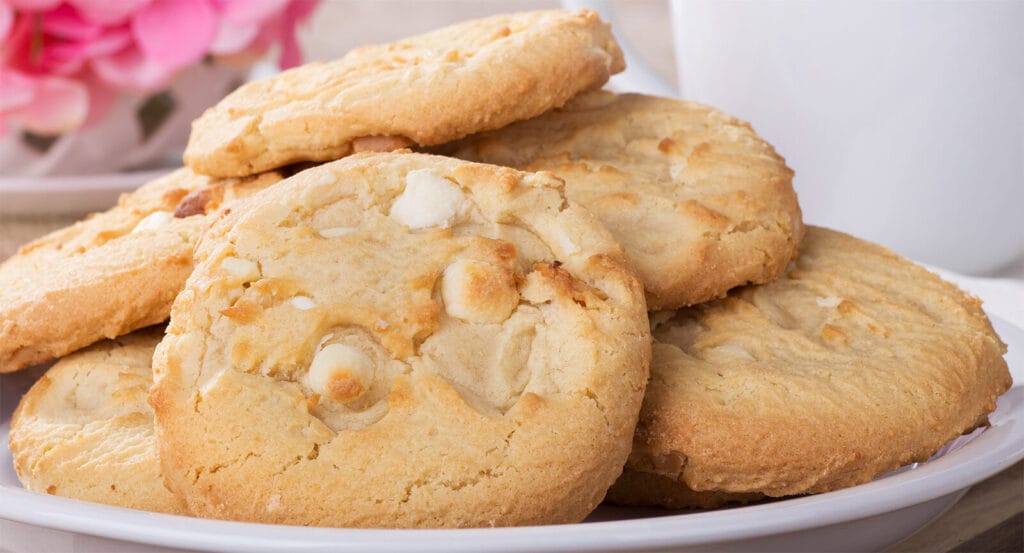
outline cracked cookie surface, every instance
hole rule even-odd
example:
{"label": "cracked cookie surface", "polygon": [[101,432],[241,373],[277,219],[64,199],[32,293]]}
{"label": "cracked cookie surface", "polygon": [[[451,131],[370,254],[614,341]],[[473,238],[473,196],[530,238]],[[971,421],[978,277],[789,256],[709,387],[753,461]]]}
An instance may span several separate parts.
{"label": "cracked cookie surface", "polygon": [[167,320],[172,302],[192,269],[192,249],[208,223],[206,215],[281,180],[276,171],[247,179],[212,179],[182,168],[121,196],[117,206],[27,244],[0,266],[0,373],[9,372],[61,356],[105,338],[112,338]]}
{"label": "cracked cookie surface", "polygon": [[[924,461],[950,440],[981,425],[1011,383],[1002,343],[982,310],[979,300],[884,248],[828,229],[809,227],[799,256],[781,278],[771,284],[741,288],[721,300],[683,310],[651,314],[654,344],[650,381],[627,470],[662,475],[698,491],[766,494],[772,496],[825,492],[862,483],[908,463]],[[637,504],[643,479],[633,478],[612,492]]]}
{"label": "cracked cookie surface", "polygon": [[800,209],[791,183],[793,174],[779,155],[744,122],[706,106],[683,100],[597,91],[575,97],[564,107],[530,120],[440,147],[440,151],[473,161],[504,165],[527,171],[549,170],[565,180],[567,197],[591,210],[623,245],[645,288],[650,309],[677,308],[721,297],[731,288],[749,283],[764,283],[776,278],[795,254],[803,232]]}
{"label": "cracked cookie surface", "polygon": [[460,527],[577,522],[593,509],[620,472],[629,450],[647,374],[650,340],[642,289],[609,233],[585,209],[566,201],[556,177],[420,154],[360,154],[299,173],[214,224],[197,250],[197,267],[174,305],[167,336],[154,357],[155,384],[152,393],[166,484],[199,516],[286,524],[367,527]]}
{"label": "cracked cookie surface", "polygon": [[159,468],[152,410],[145,400],[152,381],[152,354],[163,333],[163,327],[152,327],[109,341],[103,341],[63,359],[49,369],[22,399],[11,420],[10,443],[15,469],[22,484],[31,491],[141,510],[174,514],[186,514],[180,502],[164,487]]}
{"label": "cracked cookie surface", "polygon": [[363,148],[389,150],[405,146],[438,144],[535,116],[561,105],[581,91],[597,88],[625,67],[622,56],[608,26],[592,11],[571,12],[554,10],[495,16],[466,22],[392,43],[358,48],[336,61],[311,63],[270,78],[243,85],[195,121],[185,155],[186,164],[201,173],[222,176],[242,176],[300,161],[324,161],[337,159]]}

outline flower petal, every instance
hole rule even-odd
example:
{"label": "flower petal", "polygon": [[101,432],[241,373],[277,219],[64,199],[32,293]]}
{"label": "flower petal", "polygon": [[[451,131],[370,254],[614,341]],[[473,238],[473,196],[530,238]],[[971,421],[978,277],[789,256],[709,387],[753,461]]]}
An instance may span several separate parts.
{"label": "flower petal", "polygon": [[296,39],[296,26],[311,15],[318,4],[318,0],[292,0],[280,17],[269,20],[263,25],[260,34],[254,42],[254,49],[263,50],[276,43],[280,44],[281,50],[278,64],[281,69],[287,69],[301,63],[302,55],[301,50]]}
{"label": "flower petal", "polygon": [[296,38],[296,28],[298,24],[306,19],[311,15],[318,3],[316,0],[295,0],[290,3],[283,16],[283,26],[281,30],[281,52],[278,64],[281,69],[287,69],[299,65],[302,60],[302,53]]}
{"label": "flower petal", "polygon": [[[41,24],[42,30],[46,33],[63,39],[70,40],[84,41],[93,39],[101,33],[102,26],[86,19],[70,5],[65,4],[49,12],[43,14]],[[44,43],[44,47],[50,45]]]}
{"label": "flower petal", "polygon": [[300,64],[302,60],[302,53],[296,39],[294,26],[287,26],[282,30],[281,43],[281,49],[278,64],[282,70],[288,69],[296,66]]}
{"label": "flower petal", "polygon": [[88,91],[89,102],[88,113],[86,118],[82,125],[83,129],[91,126],[103,119],[107,114],[117,98],[119,94],[117,90],[102,80],[92,72],[85,72],[81,81],[86,87]]}
{"label": "flower petal", "polygon": [[290,0],[213,0],[223,18],[236,23],[259,23],[281,12]]}
{"label": "flower petal", "polygon": [[251,44],[258,34],[260,29],[259,24],[253,22],[245,23],[240,23],[224,18],[220,20],[217,35],[210,47],[210,52],[217,55],[233,54],[242,51]]}
{"label": "flower petal", "polygon": [[31,103],[11,113],[25,129],[35,133],[49,135],[60,134],[72,131],[81,126],[87,115],[89,102],[86,87],[75,81],[58,77],[49,77],[40,80],[34,97]]}
{"label": "flower petal", "polygon": [[131,25],[133,35],[142,53],[148,58],[170,69],[175,69],[195,62],[201,59],[215,38],[217,30],[217,15],[208,0],[154,0],[132,16]]}
{"label": "flower petal", "polygon": [[100,36],[88,44],[87,56],[92,57],[103,56],[115,53],[129,45],[132,39],[130,31],[125,25],[121,27],[107,28]]}
{"label": "flower petal", "polygon": [[7,3],[16,10],[26,12],[38,12],[48,10],[59,4],[61,0],[7,0]]}
{"label": "flower petal", "polygon": [[83,17],[93,22],[105,25],[115,25],[127,21],[130,16],[151,0],[66,0],[74,6]]}
{"label": "flower petal", "polygon": [[106,56],[101,56],[91,60],[91,67],[103,81],[118,88],[126,88],[142,92],[150,92],[158,89],[169,83],[175,71],[144,56],[137,46],[132,45],[116,53]]}
{"label": "flower petal", "polygon": [[38,79],[29,76],[8,68],[0,67],[0,112],[9,111],[25,105],[31,102],[36,91]]}
{"label": "flower petal", "polygon": [[24,13],[15,15],[14,22],[8,33],[0,50],[0,67],[13,68],[26,72],[33,72],[35,63],[32,59],[32,40],[34,15]]}
{"label": "flower petal", "polygon": [[319,4],[321,0],[292,0],[292,1],[288,9],[292,24],[298,24],[307,20],[313,13]]}
{"label": "flower petal", "polygon": [[14,15],[13,8],[4,3],[0,2],[0,42],[4,41],[14,22]]}
{"label": "flower petal", "polygon": [[84,42],[59,42],[47,46],[42,50],[38,63],[39,70],[45,74],[66,76],[76,72],[81,68],[86,58],[88,43]]}

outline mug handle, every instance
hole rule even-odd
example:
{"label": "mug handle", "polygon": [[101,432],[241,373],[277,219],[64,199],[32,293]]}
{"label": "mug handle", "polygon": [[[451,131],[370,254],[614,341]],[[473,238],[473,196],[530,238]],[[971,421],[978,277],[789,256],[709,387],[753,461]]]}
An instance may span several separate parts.
{"label": "mug handle", "polygon": [[[623,53],[627,68],[621,73],[612,77],[609,82],[610,87],[618,91],[638,92],[662,96],[678,96],[679,92],[677,88],[661,77],[640,59],[627,41],[621,35],[616,37]],[[605,20],[611,22],[614,30],[615,22],[609,0],[562,0],[562,6],[569,10],[590,9],[596,11]]]}

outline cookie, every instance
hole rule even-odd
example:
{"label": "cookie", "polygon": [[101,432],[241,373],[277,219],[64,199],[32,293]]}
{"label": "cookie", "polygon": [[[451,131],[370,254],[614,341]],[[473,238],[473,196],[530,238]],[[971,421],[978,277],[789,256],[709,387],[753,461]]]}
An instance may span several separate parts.
{"label": "cookie", "polygon": [[901,466],[926,460],[949,440],[982,425],[1011,380],[1003,355],[1006,350],[981,308],[980,301],[920,267],[879,246],[831,230],[809,227],[799,256],[783,277],[770,284],[743,288],[718,301],[678,311],[651,314],[654,344],[650,382],[627,469],[669,477],[696,491],[763,494],[771,497],[823,492],[863,483]]}
{"label": "cookie", "polygon": [[357,155],[303,172],[273,187],[214,225],[196,250],[198,266],[174,304],[167,335],[154,356],[155,385],[151,393],[166,484],[197,516],[284,524],[362,527],[466,527],[579,522],[596,506],[619,473],[629,451],[648,370],[650,339],[642,288],[622,258],[621,248],[587,210],[566,201],[557,178],[436,156],[396,153]]}
{"label": "cookie", "polygon": [[63,359],[49,369],[22,399],[11,420],[10,444],[16,472],[24,487],[32,491],[141,510],[185,515],[181,503],[162,485],[153,426],[153,415],[146,398],[152,379],[151,361],[154,349],[163,335],[163,327],[151,327],[111,341],[103,341]]}
{"label": "cookie", "polygon": [[556,10],[503,15],[465,22],[392,43],[358,48],[336,61],[311,63],[239,88],[195,121],[185,155],[186,164],[200,173],[219,176],[245,176],[299,161],[326,161],[364,150],[392,150],[400,147],[438,144],[535,116],[560,105],[582,91],[598,87],[624,68],[622,55],[607,25],[592,11],[569,12]]}
{"label": "cookie", "polygon": [[803,232],[800,209],[791,183],[793,174],[779,155],[745,123],[707,106],[683,100],[597,91],[581,96],[543,116],[443,147],[439,150],[468,160],[505,165],[528,171],[549,170],[565,180],[567,196],[592,211],[623,245],[646,290],[650,309],[677,308],[721,297],[731,288],[748,283],[765,283],[777,277],[795,254]]}
{"label": "cookie", "polygon": [[105,338],[111,338],[166,320],[175,296],[192,270],[192,249],[207,224],[206,214],[240,197],[247,196],[281,179],[275,172],[244,180],[214,181],[183,168],[123,196],[115,207],[29,243],[0,266],[0,373],[9,372],[64,355]]}

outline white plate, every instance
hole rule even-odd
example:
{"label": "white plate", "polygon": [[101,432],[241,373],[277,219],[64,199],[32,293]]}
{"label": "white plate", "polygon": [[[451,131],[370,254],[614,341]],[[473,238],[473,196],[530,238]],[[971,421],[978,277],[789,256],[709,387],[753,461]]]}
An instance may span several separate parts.
{"label": "white plate", "polygon": [[144,184],[173,170],[173,168],[95,175],[78,175],[35,177],[0,177],[0,215],[61,214],[83,214],[89,212],[106,210],[114,205],[121,193],[132,191]]}
{"label": "white plate", "polygon": [[1024,457],[1024,330],[994,317],[995,328],[1011,348],[1007,357],[1017,385],[1000,398],[989,427],[953,441],[927,463],[906,467],[870,483],[840,491],[748,507],[696,513],[678,514],[666,511],[602,507],[583,524],[535,527],[457,530],[362,530],[292,527],[205,520],[135,511],[23,491],[15,476],[7,443],[10,416],[20,394],[42,371],[0,375],[0,551],[168,551],[167,547],[223,552],[342,551],[404,552],[409,551],[669,551],[692,550],[710,551],[763,550],[808,551],[837,550],[878,550],[905,538],[948,509],[972,485],[1003,470]]}

